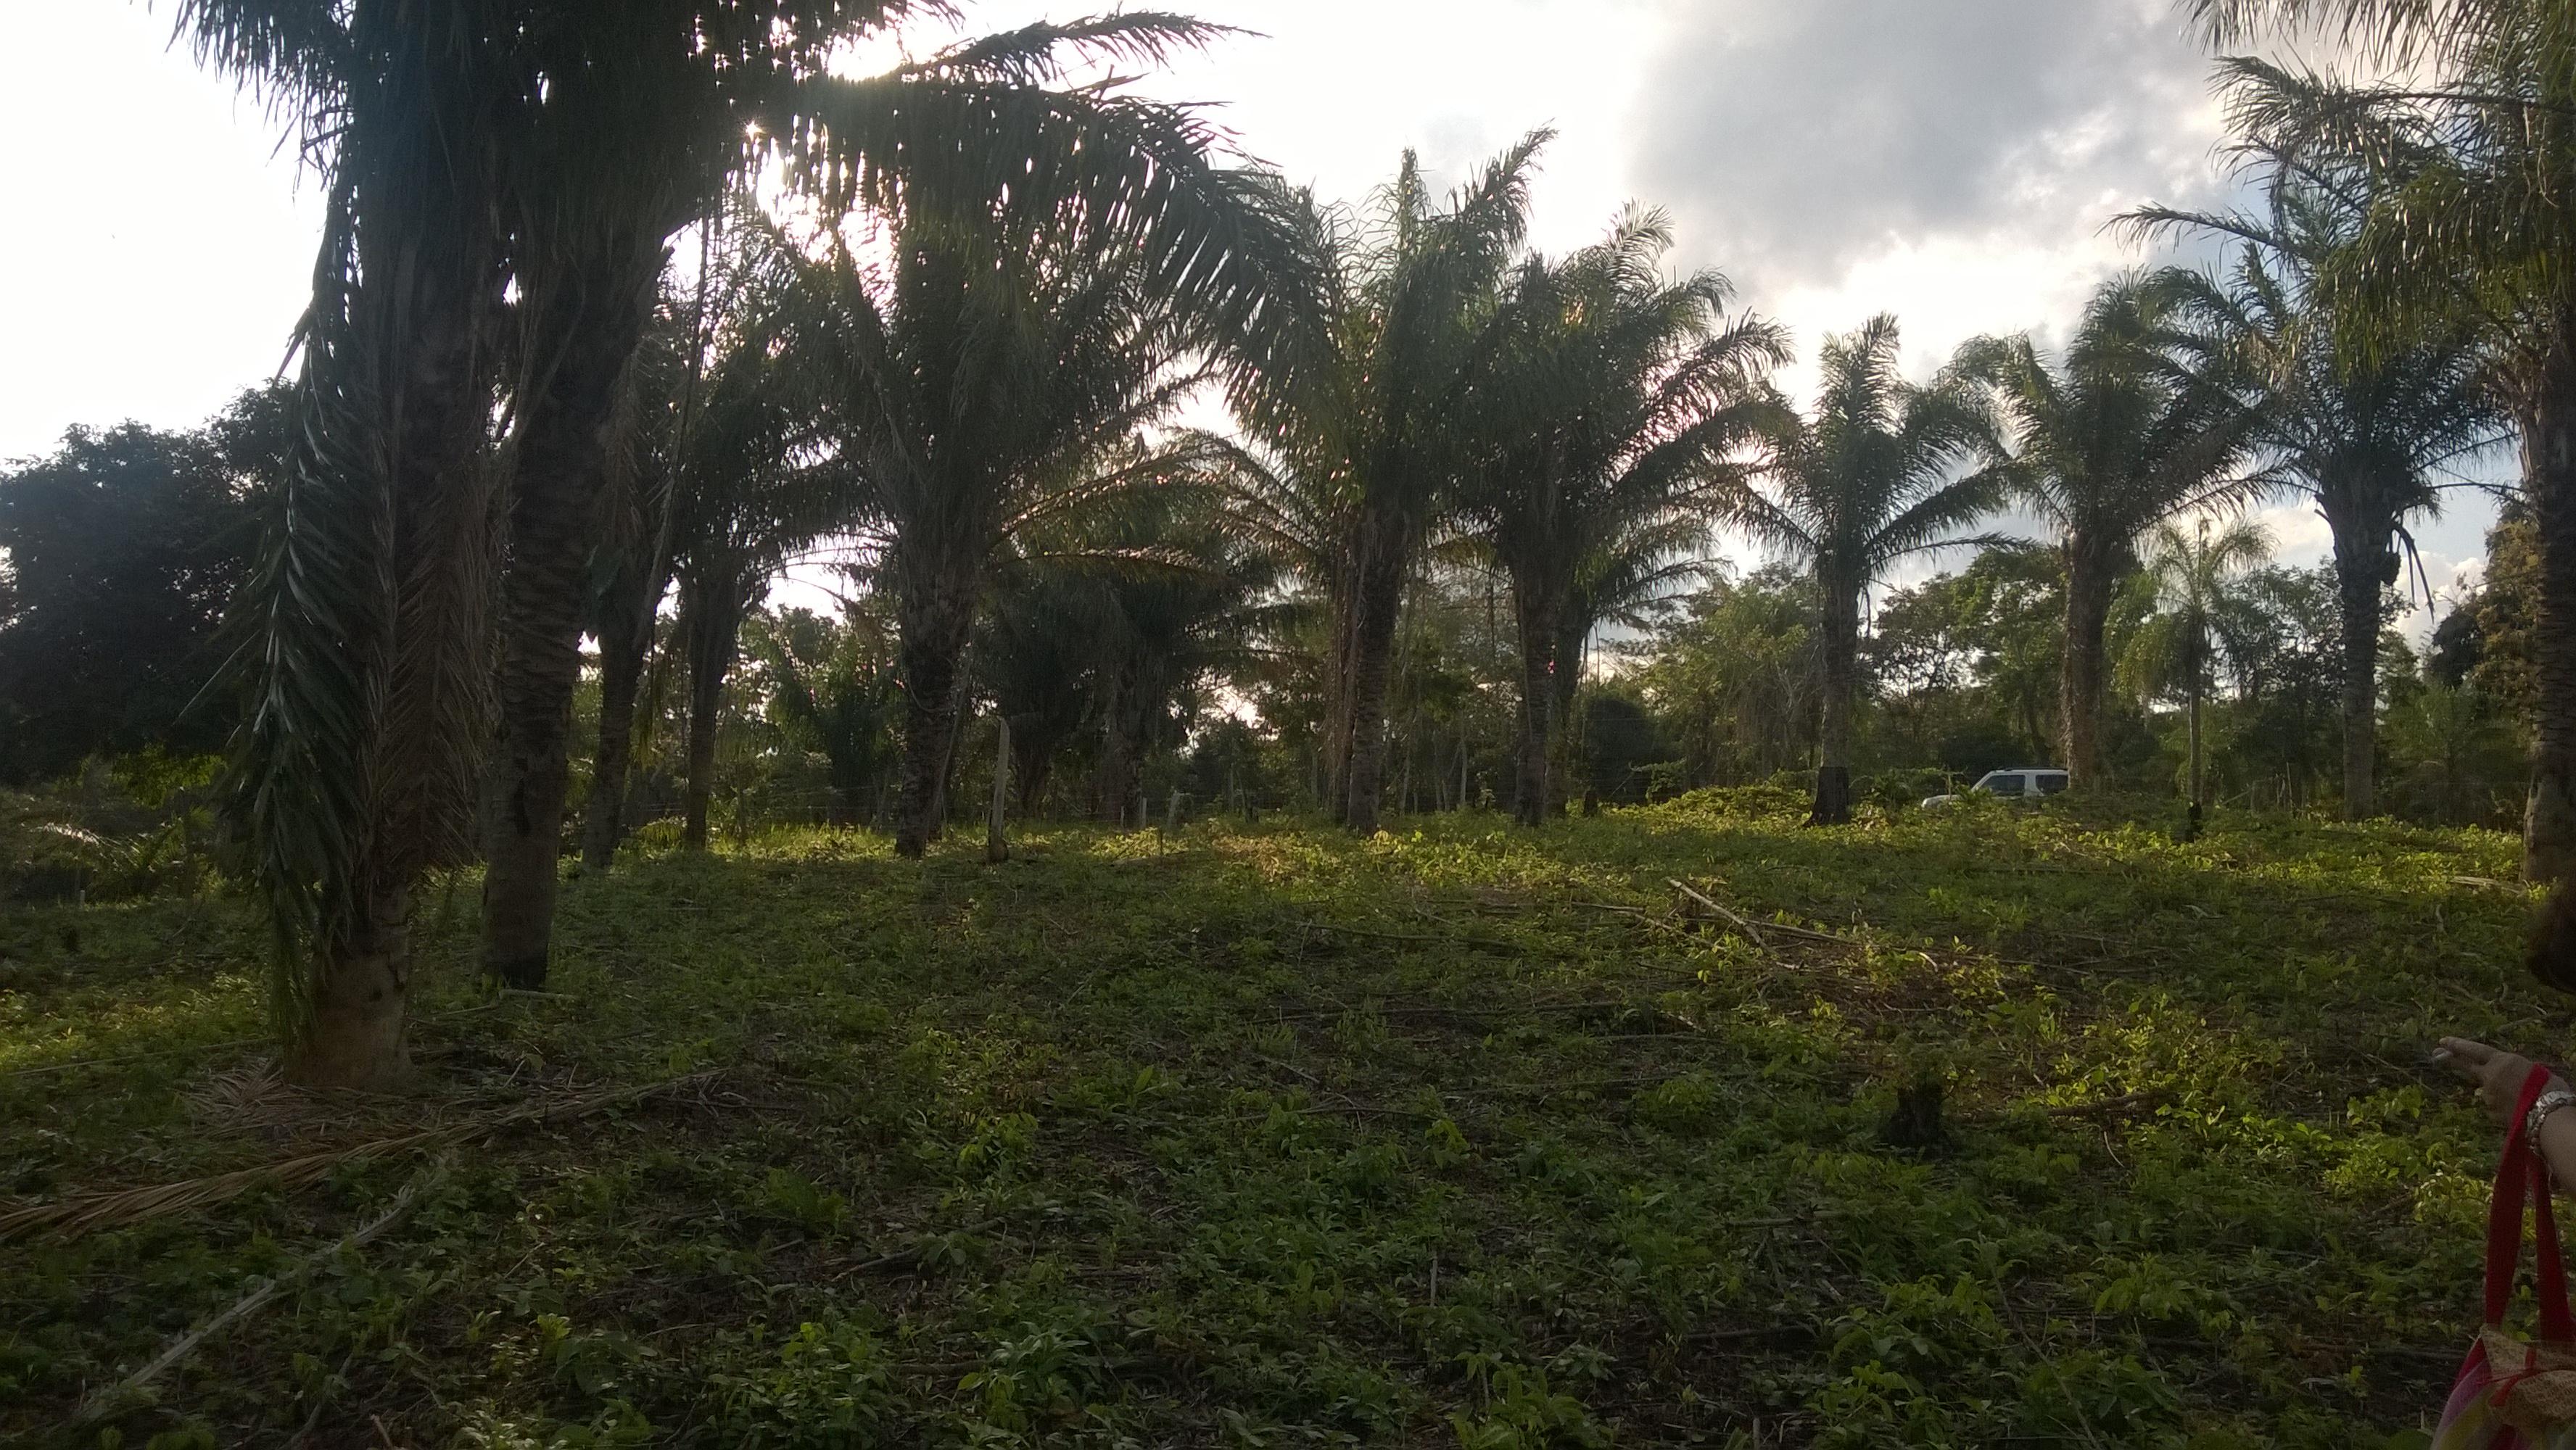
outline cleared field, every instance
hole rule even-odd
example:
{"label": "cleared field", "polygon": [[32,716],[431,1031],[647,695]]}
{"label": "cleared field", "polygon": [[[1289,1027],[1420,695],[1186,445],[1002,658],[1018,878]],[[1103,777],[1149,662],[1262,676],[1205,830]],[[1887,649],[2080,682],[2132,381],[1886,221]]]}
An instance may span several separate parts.
{"label": "cleared field", "polygon": [[[644,857],[567,887],[555,996],[481,1000],[467,968],[474,880],[427,897],[417,1096],[315,1100],[264,1077],[256,926],[230,901],[14,911],[0,932],[0,1211],[82,1202],[97,1225],[29,1221],[0,1251],[0,1443],[41,1443],[93,1399],[76,1443],[361,1445],[1612,1444],[2337,1446],[2413,1443],[2470,1332],[2492,1134],[2463,1091],[2420,1060],[2443,1031],[2547,1051],[2572,1041],[2567,1009],[2518,977],[2514,842],[2497,835],[2223,817],[2192,846],[2131,821],[1976,809],[1805,832],[1788,797],[1747,790],[1516,833],[1491,816],[1428,818],[1366,843],[1321,828],[1200,823],[1174,836],[1051,830],[986,868],[978,841],[908,864],[867,838],[780,834],[739,855]],[[207,1339],[141,1397],[99,1394],[278,1273],[286,1292]],[[204,1183],[159,1206],[79,1197],[306,1160],[302,1183]],[[1901,1087],[1942,1084],[1937,1138],[1896,1146],[1931,1115],[1895,1112]]]}

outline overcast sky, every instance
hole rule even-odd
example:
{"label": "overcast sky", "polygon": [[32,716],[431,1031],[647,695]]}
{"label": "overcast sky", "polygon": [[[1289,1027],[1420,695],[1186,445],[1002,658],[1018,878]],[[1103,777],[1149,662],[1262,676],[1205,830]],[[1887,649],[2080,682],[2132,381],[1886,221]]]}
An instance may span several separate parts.
{"label": "overcast sky", "polygon": [[[1924,373],[1970,335],[2029,330],[2048,346],[2101,278],[2148,259],[2103,226],[2141,201],[2207,203],[2221,196],[2219,121],[2202,55],[2162,0],[1175,0],[1174,7],[1250,30],[1146,82],[1159,95],[1213,102],[1243,149],[1330,198],[1362,199],[1412,146],[1438,176],[1451,180],[1537,126],[1556,128],[1535,192],[1535,243],[1555,251],[1588,241],[1631,199],[1668,210],[1679,234],[1677,265],[1722,268],[1746,304],[1793,327],[1801,352],[1885,309],[1903,322],[1908,366]],[[315,189],[260,108],[167,47],[171,0],[22,6],[0,66],[0,192],[18,199],[19,223],[0,232],[10,346],[0,362],[0,460],[46,450],[70,423],[188,425],[275,368],[303,298],[320,215]],[[2466,496],[2421,537],[2437,585],[2475,566],[2490,509]],[[980,31],[1096,7],[965,0],[966,25]],[[2295,507],[2270,519],[2286,559],[2318,556],[2323,525]]]}

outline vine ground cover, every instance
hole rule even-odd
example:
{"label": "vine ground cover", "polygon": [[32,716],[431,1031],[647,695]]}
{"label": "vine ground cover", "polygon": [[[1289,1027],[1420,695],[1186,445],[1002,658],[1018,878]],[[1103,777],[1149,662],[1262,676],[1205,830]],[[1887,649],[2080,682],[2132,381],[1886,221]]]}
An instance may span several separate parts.
{"label": "vine ground cover", "polygon": [[[1198,823],[1172,836],[1042,827],[996,868],[968,840],[909,864],[869,837],[783,832],[715,856],[642,855],[566,885],[555,993],[478,997],[469,876],[423,902],[418,1093],[397,1099],[314,1099],[265,1077],[256,924],[231,900],[13,909],[0,921],[0,1207],[183,1181],[449,1126],[447,1137],[78,1236],[43,1228],[0,1245],[0,1443],[151,1446],[1602,1445],[2412,1446],[2471,1332],[2493,1131],[2423,1052],[2446,1031],[2564,1053],[2576,1019],[2513,966],[2525,894],[2505,836],[2224,816],[2195,844],[2113,806],[1957,810],[1808,832],[1793,799],[1753,789],[1517,832],[1492,815],[1424,818],[1365,843],[1313,825]],[[88,1400],[274,1275],[287,1289],[132,1400]],[[1887,1133],[1899,1093],[1940,1085],[1939,1137],[1900,1149]],[[401,1219],[362,1249],[330,1249],[410,1191]]]}

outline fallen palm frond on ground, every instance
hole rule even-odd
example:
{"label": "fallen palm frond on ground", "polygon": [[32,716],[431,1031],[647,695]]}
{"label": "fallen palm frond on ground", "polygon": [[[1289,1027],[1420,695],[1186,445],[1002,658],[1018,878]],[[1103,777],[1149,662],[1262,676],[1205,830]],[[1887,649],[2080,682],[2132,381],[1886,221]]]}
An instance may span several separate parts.
{"label": "fallen palm frond on ground", "polygon": [[430,1129],[299,1156],[246,1169],[164,1185],[78,1195],[0,1212],[0,1242],[48,1228],[71,1238],[101,1229],[212,1207],[261,1186],[291,1188],[315,1182],[341,1166],[485,1138],[517,1125],[574,1118],[639,1101],[717,1076],[710,1071],[635,1088],[624,1088],[537,1102]]}
{"label": "fallen palm frond on ground", "polygon": [[159,1354],[119,1382],[84,1399],[71,1416],[67,1428],[77,1431],[145,1398],[155,1380],[188,1357],[202,1342],[242,1321],[311,1275],[321,1264],[374,1242],[410,1212],[421,1192],[440,1177],[440,1165],[430,1165],[407,1182],[383,1213],[348,1235],[298,1262],[289,1272],[263,1280],[233,1304],[170,1342]]}

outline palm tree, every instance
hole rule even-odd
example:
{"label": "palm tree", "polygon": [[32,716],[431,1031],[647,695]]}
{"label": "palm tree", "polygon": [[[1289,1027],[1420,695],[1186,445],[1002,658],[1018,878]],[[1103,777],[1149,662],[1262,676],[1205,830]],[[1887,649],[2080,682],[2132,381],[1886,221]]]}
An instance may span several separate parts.
{"label": "palm tree", "polygon": [[203,59],[262,89],[326,166],[326,221],[310,306],[298,330],[297,435],[263,562],[240,598],[246,641],[236,658],[246,702],[228,792],[276,938],[271,997],[290,1078],[315,1084],[383,1088],[408,1072],[404,1007],[410,978],[409,895],[421,871],[470,854],[474,770],[488,689],[489,472],[482,459],[503,277],[498,136],[517,99],[474,5],[464,0],[399,5],[372,0],[330,7],[249,0],[190,0],[177,22]]}
{"label": "palm tree", "polygon": [[1161,487],[1118,499],[1084,530],[1076,553],[1060,555],[1065,565],[1110,570],[1096,578],[1102,606],[1091,615],[1102,627],[1094,647],[1095,710],[1102,732],[1100,799],[1122,819],[1126,802],[1137,797],[1144,762],[1152,751],[1179,749],[1213,679],[1250,661],[1254,633],[1279,611],[1268,601],[1277,573],[1275,564],[1230,526],[1217,496],[1200,489]]}
{"label": "palm tree", "polygon": [[679,632],[689,663],[683,845],[704,850],[724,687],[736,661],[741,626],[790,555],[850,520],[858,487],[848,459],[831,453],[819,417],[821,402],[786,350],[789,331],[802,317],[794,311],[796,258],[765,228],[746,226],[737,263],[743,274],[731,311],[714,330],[699,403],[679,446],[679,469],[672,502],[672,558],[678,585]]}
{"label": "palm tree", "polygon": [[1549,809],[1552,748],[1579,673],[1581,643],[1598,617],[1594,601],[1575,607],[1587,572],[1642,539],[1701,532],[1732,452],[1777,412],[1760,378],[1788,355],[1784,333],[1749,317],[1722,326],[1729,285],[1714,271],[1668,281],[1657,269],[1672,240],[1661,215],[1631,211],[1606,239],[1557,263],[1530,257],[1512,279],[1491,325],[1493,338],[1471,376],[1465,446],[1476,454],[1459,499],[1466,524],[1510,577],[1523,666],[1516,814],[1522,824],[1539,825]]}
{"label": "palm tree", "polygon": [[2576,15],[2547,0],[2337,0],[2196,0],[2192,10],[2212,38],[2228,43],[2266,32],[2326,31],[2410,71],[2400,83],[2356,85],[2241,56],[2221,63],[2237,130],[2252,142],[2368,199],[2353,237],[2323,276],[2344,312],[2345,345],[2372,353],[2446,327],[2467,325],[2490,351],[2501,395],[2520,430],[2523,489],[2540,537],[2538,729],[2525,832],[2525,875],[2556,882],[2576,874],[2576,276],[2564,263],[2576,246],[2576,208],[2563,181],[2576,167]]}
{"label": "palm tree", "polygon": [[1854,333],[1827,339],[1820,360],[1819,399],[1812,421],[1784,414],[1777,429],[1773,492],[1737,489],[1733,518],[1759,541],[1809,564],[1816,590],[1823,679],[1819,768],[1810,825],[1842,824],[1850,815],[1849,758],[1862,597],[1899,559],[1972,541],[1959,532],[2001,506],[2007,475],[1995,416],[1983,392],[1955,370],[1926,385],[1909,385],[1898,372],[1899,331],[1895,319],[1882,313]]}
{"label": "palm tree", "polygon": [[1326,258],[1326,283],[1296,327],[1325,353],[1291,376],[1254,370],[1234,396],[1246,437],[1235,459],[1254,492],[1282,501],[1249,516],[1294,552],[1295,566],[1330,615],[1324,727],[1328,807],[1357,832],[1375,831],[1383,790],[1386,699],[1403,596],[1437,515],[1453,501],[1467,466],[1453,422],[1463,405],[1482,324],[1498,304],[1501,280],[1526,231],[1529,172],[1549,133],[1541,130],[1505,152],[1440,206],[1409,151],[1368,227],[1308,210],[1305,222],[1315,251]]}
{"label": "palm tree", "polygon": [[948,761],[967,679],[960,666],[997,549],[1014,534],[1052,515],[1151,479],[1159,465],[1150,459],[1103,471],[1095,467],[1204,380],[1205,370],[1183,365],[1220,344],[1238,367],[1279,362],[1243,330],[1301,264],[1287,230],[1253,239],[1241,264],[1178,274],[1160,267],[1116,228],[1092,226],[1083,197],[1064,194],[1055,226],[1029,234],[1000,206],[971,222],[927,212],[897,214],[879,266],[864,266],[845,249],[802,268],[806,315],[797,354],[829,391],[832,446],[864,485],[865,506],[890,537],[884,575],[896,594],[906,726],[897,851],[921,855],[942,814]]}
{"label": "palm tree", "polygon": [[2196,834],[2206,806],[2202,708],[2213,681],[2223,619],[2233,601],[2231,591],[2239,579],[2268,560],[2272,544],[2264,530],[2249,520],[2236,519],[2214,535],[2206,514],[2189,534],[2169,522],[2159,523],[2151,533],[2143,563],[2143,583],[2152,594],[2158,612],[2131,641],[2128,662],[2144,693],[2182,693],[2187,707],[2187,774],[2191,829]]}
{"label": "palm tree", "polygon": [[2101,774],[2099,734],[2107,681],[2105,633],[2114,589],[2133,563],[2135,545],[2159,520],[2241,497],[2261,481],[2228,476],[2247,428],[2224,393],[2191,383],[2161,350],[2183,281],[2173,272],[2119,277],[2096,292],[2059,366],[2045,364],[2027,338],[1975,340],[1960,351],[1959,367],[1993,386],[2018,441],[2015,483],[2024,502],[2056,531],[2067,578],[2061,698],[2062,756],[2075,786],[2098,785]]}
{"label": "palm tree", "polygon": [[2398,581],[2409,522],[2438,513],[2442,489],[2460,484],[2458,471],[2468,459],[2501,441],[2505,419],[2486,385],[2484,359],[2469,330],[2456,325],[2424,330],[2408,341],[2365,351],[2335,345],[2341,318],[2321,288],[2321,277],[2361,221],[2356,209],[2282,158],[2273,157],[2264,214],[2201,215],[2149,208],[2136,219],[2151,226],[2186,226],[2245,239],[2233,272],[2179,286],[2185,363],[2201,380],[2237,396],[2276,474],[2309,497],[2329,526],[2337,580],[2343,662],[2344,816],[2357,821],[2374,813],[2378,656],[2388,588]]}
{"label": "palm tree", "polygon": [[673,503],[680,442],[688,433],[703,372],[703,333],[713,263],[712,238],[701,254],[701,277],[693,305],[683,309],[667,297],[656,326],[626,373],[621,407],[610,423],[611,439],[588,574],[588,612],[600,659],[599,721],[583,830],[583,864],[592,871],[611,868],[624,833],[629,773],[634,756],[637,705],[661,605],[672,581]]}

